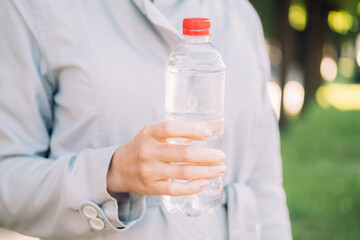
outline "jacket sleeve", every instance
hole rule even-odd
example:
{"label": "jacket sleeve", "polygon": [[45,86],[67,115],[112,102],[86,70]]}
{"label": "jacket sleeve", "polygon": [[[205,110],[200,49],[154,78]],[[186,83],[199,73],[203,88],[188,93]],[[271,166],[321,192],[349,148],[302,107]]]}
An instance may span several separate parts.
{"label": "jacket sleeve", "polygon": [[286,240],[292,239],[291,234],[291,230],[288,211],[286,203],[286,198],[282,183],[282,166],[280,153],[279,134],[276,118],[269,104],[268,103],[264,110],[259,128],[259,137],[257,154],[255,159],[256,163],[249,180],[248,184],[252,189],[255,194],[257,201],[258,216],[259,216],[261,231],[261,239],[265,240],[269,239]]}
{"label": "jacket sleeve", "polygon": [[[255,165],[248,183],[254,192],[256,196],[261,229],[261,239],[266,240],[287,240],[292,239],[290,222],[285,193],[282,184],[282,161],[280,151],[280,139],[278,125],[275,114],[272,109],[267,92],[266,85],[270,79],[271,75],[269,59],[265,44],[261,22],[256,12],[251,5],[249,7],[251,11],[249,11],[250,19],[255,25],[254,29],[253,40],[257,46],[258,61],[261,66],[263,74],[263,79],[260,90],[262,98],[257,109],[257,121],[256,136],[257,140],[255,160]],[[249,6],[251,4],[246,1]]]}
{"label": "jacket sleeve", "polygon": [[76,153],[69,153],[56,159],[49,157],[53,111],[53,101],[54,83],[50,80],[46,67],[46,63],[41,50],[41,38],[36,30],[36,23],[25,1],[0,0],[0,226],[11,229],[24,234],[44,238],[65,238],[86,237],[104,233],[123,231],[141,219],[145,208],[145,197],[132,193],[123,193],[110,196],[106,189],[106,177],[110,161],[117,146],[113,146],[97,149],[85,149]]}

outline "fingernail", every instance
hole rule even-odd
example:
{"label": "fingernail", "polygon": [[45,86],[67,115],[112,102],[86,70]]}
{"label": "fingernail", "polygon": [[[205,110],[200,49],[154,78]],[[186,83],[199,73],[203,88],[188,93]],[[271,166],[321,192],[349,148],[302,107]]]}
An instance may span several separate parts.
{"label": "fingernail", "polygon": [[221,165],[218,170],[219,170],[219,172],[222,176],[226,171],[226,166],[225,165]]}
{"label": "fingernail", "polygon": [[203,130],[203,134],[204,138],[210,138],[212,134],[212,133],[211,129],[207,128]]}
{"label": "fingernail", "polygon": [[221,152],[219,154],[219,160],[220,162],[224,161],[226,157],[225,153]]}
{"label": "fingernail", "polygon": [[207,187],[208,185],[208,180],[202,180],[200,183],[200,187],[201,189]]}

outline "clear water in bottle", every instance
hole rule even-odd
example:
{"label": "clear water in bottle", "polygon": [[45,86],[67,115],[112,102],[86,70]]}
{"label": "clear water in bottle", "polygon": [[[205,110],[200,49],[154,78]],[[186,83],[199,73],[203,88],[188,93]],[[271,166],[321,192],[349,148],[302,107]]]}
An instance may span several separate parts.
{"label": "clear water in bottle", "polygon": [[[209,42],[209,37],[210,21],[207,19],[191,18],[193,19],[184,19],[183,26],[184,40],[174,50],[170,55],[166,67],[166,85],[165,102],[166,120],[197,121],[207,126],[212,130],[212,137],[206,141],[191,141],[187,139],[178,138],[174,139],[168,139],[168,142],[172,144],[195,145],[212,148],[220,149],[221,145],[223,130],[224,85],[225,83],[225,66],[220,54]],[[168,211],[174,213],[179,211],[190,217],[198,216],[205,212],[214,213],[222,203],[222,182],[221,177],[209,180],[209,186],[198,194],[173,197],[167,196],[163,196],[163,201],[165,206]]]}

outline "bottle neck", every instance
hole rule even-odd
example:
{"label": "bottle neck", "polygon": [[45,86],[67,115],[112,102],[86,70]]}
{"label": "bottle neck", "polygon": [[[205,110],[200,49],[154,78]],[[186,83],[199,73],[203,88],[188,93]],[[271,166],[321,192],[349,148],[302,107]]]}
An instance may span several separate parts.
{"label": "bottle neck", "polygon": [[192,44],[202,44],[209,43],[210,37],[210,35],[195,36],[189,35],[183,35],[183,40],[185,43]]}

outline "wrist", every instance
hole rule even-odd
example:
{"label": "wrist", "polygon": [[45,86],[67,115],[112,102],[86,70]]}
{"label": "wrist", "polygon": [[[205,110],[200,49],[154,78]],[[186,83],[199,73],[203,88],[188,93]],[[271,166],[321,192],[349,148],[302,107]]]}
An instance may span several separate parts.
{"label": "wrist", "polygon": [[125,181],[122,180],[123,174],[118,170],[122,168],[117,167],[118,164],[121,158],[120,159],[121,151],[121,147],[120,147],[115,150],[115,151],[110,162],[107,174],[106,182],[107,184],[107,192],[111,195],[117,193],[125,192],[129,192],[126,187],[125,185]]}

